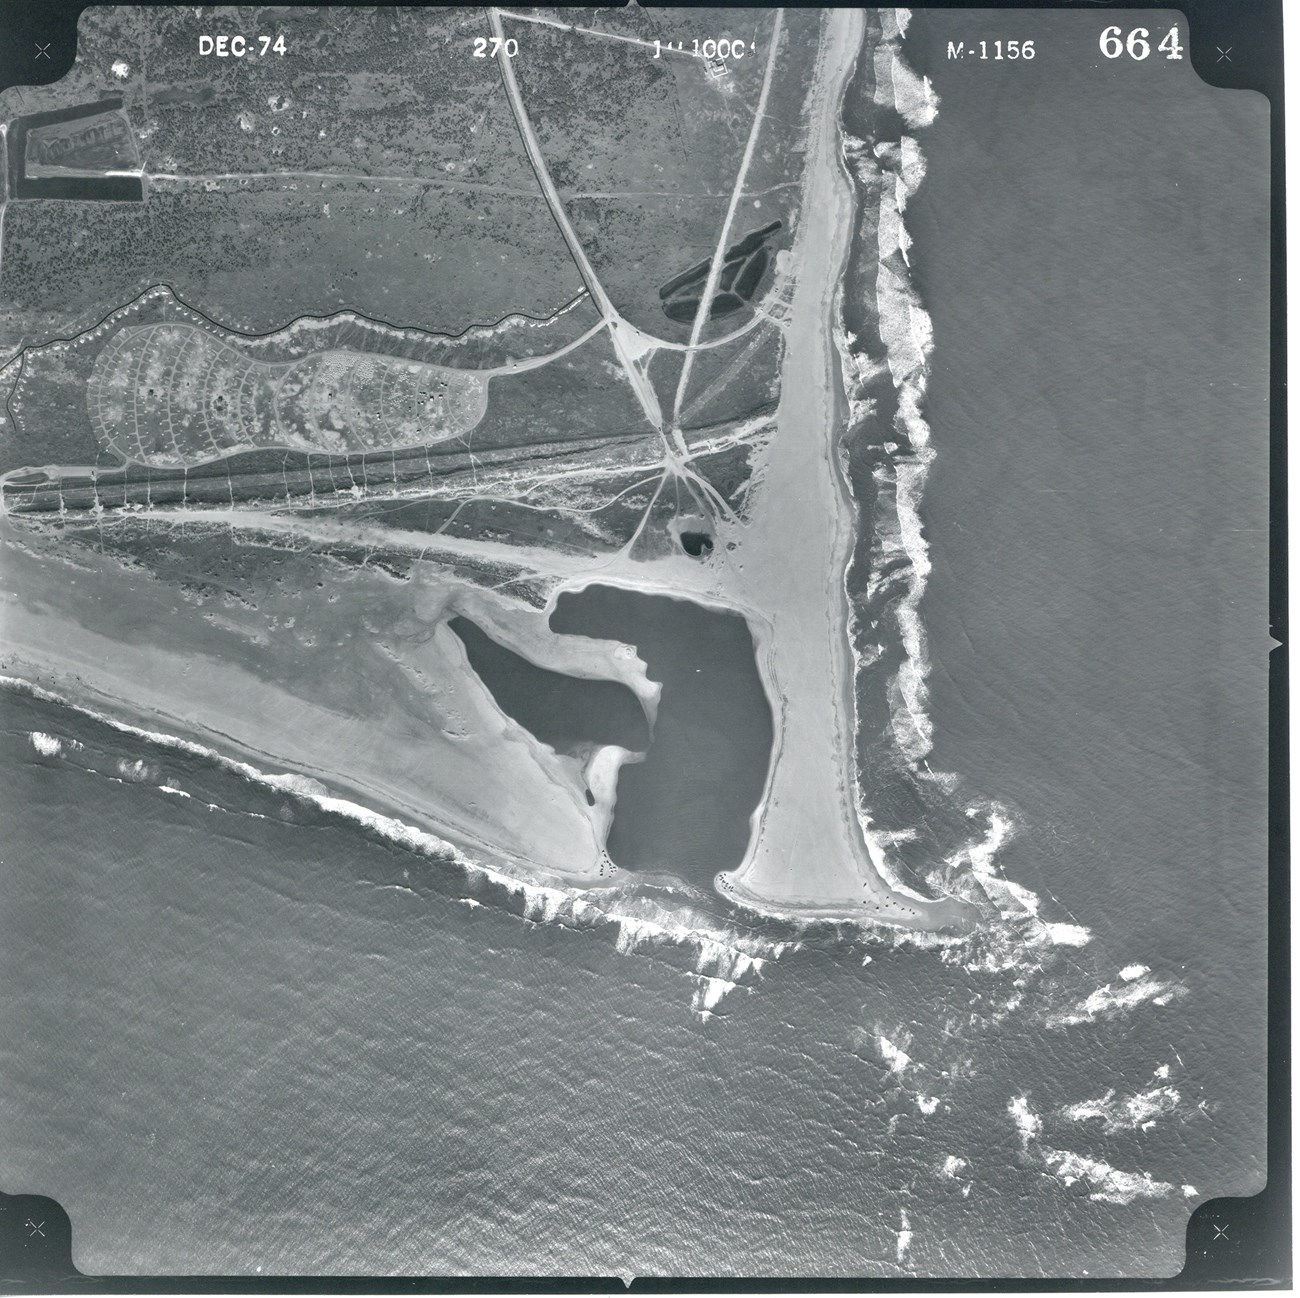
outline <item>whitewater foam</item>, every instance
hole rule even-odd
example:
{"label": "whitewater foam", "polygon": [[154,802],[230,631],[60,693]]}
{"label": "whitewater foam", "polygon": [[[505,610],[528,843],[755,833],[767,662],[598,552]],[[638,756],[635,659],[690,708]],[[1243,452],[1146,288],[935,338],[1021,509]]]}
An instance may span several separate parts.
{"label": "whitewater foam", "polygon": [[1080,1123],[1097,1120],[1106,1134],[1116,1134],[1124,1131],[1149,1130],[1159,1119],[1177,1114],[1183,1099],[1180,1092],[1172,1086],[1159,1086],[1121,1096],[1112,1087],[1103,1096],[1061,1107],[1060,1116],[1069,1121]]}
{"label": "whitewater foam", "polygon": [[39,731],[31,732],[29,737],[33,746],[41,755],[51,757],[60,755],[64,749],[63,739]]}
{"label": "whitewater foam", "polygon": [[1104,1160],[1088,1157],[1069,1150],[1047,1146],[1042,1141],[1043,1121],[1031,1108],[1027,1096],[1016,1096],[1008,1102],[1008,1111],[1019,1132],[1024,1153],[1039,1163],[1042,1168],[1069,1187],[1082,1180],[1089,1190],[1089,1199],[1126,1206],[1138,1199],[1166,1198],[1178,1193],[1190,1199],[1199,1192],[1191,1185],[1178,1186],[1157,1179],[1145,1171],[1132,1172],[1119,1169]]}
{"label": "whitewater foam", "polygon": [[906,1209],[900,1209],[900,1224],[897,1234],[896,1259],[900,1264],[904,1262],[911,1245],[914,1233]]}
{"label": "whitewater foam", "polygon": [[1059,1027],[1117,1017],[1149,1002],[1161,1007],[1186,994],[1187,990],[1184,985],[1175,981],[1156,977],[1144,966],[1136,966],[1143,969],[1143,973],[1124,979],[1123,974],[1132,970],[1121,971],[1120,981],[1116,983],[1108,982],[1099,987],[1071,1008],[1050,1014],[1046,1020],[1048,1026]]}

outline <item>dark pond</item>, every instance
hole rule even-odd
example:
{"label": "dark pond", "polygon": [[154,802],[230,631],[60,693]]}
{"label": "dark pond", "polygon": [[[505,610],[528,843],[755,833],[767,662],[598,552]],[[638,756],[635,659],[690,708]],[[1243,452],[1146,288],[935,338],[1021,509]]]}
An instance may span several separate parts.
{"label": "dark pond", "polygon": [[[725,251],[717,290],[710,305],[710,319],[739,311],[752,297],[762,280],[770,260],[769,243],[782,227],[780,220],[752,232]],[[708,278],[710,262],[705,260],[676,275],[659,288],[662,308],[669,318],[682,322],[693,321]]]}
{"label": "dark pond", "polygon": [[665,870],[707,887],[717,871],[739,865],[749,843],[750,818],[763,793],[773,738],[772,713],[758,673],[753,638],[745,619],[688,601],[602,586],[592,586],[560,596],[549,625],[558,633],[617,639],[635,645],[652,679],[664,685],[655,730],[645,762],[623,767],[607,849],[617,865],[636,870]]}
{"label": "dark pond", "polygon": [[573,754],[595,745],[616,744],[633,751],[644,751],[649,741],[649,727],[640,703],[630,689],[616,682],[587,680],[541,668],[494,641],[473,622],[459,616],[448,623],[464,643],[471,666],[488,687],[501,709],[543,742],[563,753]]}

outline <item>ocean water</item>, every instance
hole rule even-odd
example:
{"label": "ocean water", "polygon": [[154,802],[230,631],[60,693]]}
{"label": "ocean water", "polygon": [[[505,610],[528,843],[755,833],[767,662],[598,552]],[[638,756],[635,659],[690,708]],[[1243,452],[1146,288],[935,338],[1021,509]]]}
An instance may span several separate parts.
{"label": "ocean water", "polygon": [[1204,1196],[1258,1190],[1263,1168],[1263,434],[1252,399],[1264,354],[1262,124],[1247,100],[1114,78],[1100,95],[1084,55],[1095,15],[1020,13],[1018,29],[1080,62],[1044,61],[1010,98],[994,78],[940,66],[951,27],[918,15],[906,47],[941,99],[934,125],[917,129],[927,172],[907,207],[911,267],[934,332],[925,408],[932,454],[919,500],[929,574],[916,608],[924,625],[934,789],[972,823],[958,865],[995,898],[1006,919],[966,944],[757,922],[689,885],[575,898],[554,890],[522,890],[376,822],[15,688],[0,689],[0,883],[0,1190],[52,1195],[70,1212],[75,1263],[90,1274],[1152,1275],[1179,1269],[1187,1212]]}
{"label": "ocean water", "polygon": [[[1182,1127],[1184,1179],[1235,1194],[1262,1187],[1265,1058],[1268,391],[1268,105],[1259,94],[1206,87],[1184,59],[1149,66],[1097,57],[1097,16],[1025,14],[1025,33],[1049,53],[1028,65],[951,66],[946,42],[990,35],[991,14],[919,11],[906,43],[910,61],[931,76],[940,100],[935,128],[922,133],[927,175],[907,210],[915,283],[932,319],[934,365],[927,410],[936,452],[923,504],[933,568],[920,611],[932,644],[933,764],[1010,808],[1022,830],[998,856],[1005,873],[1089,926],[1098,945],[1166,971],[1187,989],[1168,1016],[1136,1017],[1118,1054],[1137,1075],[1165,1036],[1180,1051],[1197,1116]],[[1163,34],[1177,15],[1124,15]],[[1069,1057],[1069,1067],[1095,1068],[1086,1054]],[[1008,111],[1014,89],[1027,111]]]}

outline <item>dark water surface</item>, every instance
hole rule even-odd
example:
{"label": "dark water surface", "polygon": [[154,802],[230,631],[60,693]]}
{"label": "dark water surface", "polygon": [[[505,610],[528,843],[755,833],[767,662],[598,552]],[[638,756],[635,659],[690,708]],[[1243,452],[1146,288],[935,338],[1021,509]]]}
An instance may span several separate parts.
{"label": "dark water surface", "polygon": [[608,849],[615,863],[633,870],[667,870],[709,888],[715,872],[739,865],[749,842],[750,824],[766,780],[773,735],[771,709],[758,674],[753,637],[743,617],[695,603],[608,586],[595,585],[560,595],[549,625],[557,633],[616,639],[635,645],[651,679],[663,685],[653,739],[644,762],[622,768]]}
{"label": "dark water surface", "polygon": [[28,131],[41,127],[98,115],[103,112],[122,109],[121,97],[111,97],[95,103],[22,116],[11,122],[7,146],[9,194],[15,198],[96,201],[143,201],[143,180],[134,176],[107,176],[28,177],[25,170]]}
{"label": "dark water surface", "polygon": [[[1010,806],[1023,832],[1002,854],[1007,872],[1089,926],[1117,957],[1176,972],[1189,993],[1168,1007],[1145,1006],[1108,1063],[1143,1077],[1172,1041],[1190,1037],[1183,1094],[1206,1104],[1182,1129],[1184,1178],[1214,1193],[1252,1193],[1262,1185],[1265,1045],[1269,188],[1268,105],[1257,93],[1208,88],[1186,61],[1098,58],[1099,18],[1016,14],[1041,34],[1039,59],[1021,65],[948,61],[948,40],[979,41],[1007,14],[918,12],[908,55],[932,77],[941,100],[937,125],[921,135],[929,173],[907,212],[916,282],[934,323],[934,364],[927,409],[936,455],[923,508],[934,568],[921,612],[931,640],[935,763]],[[1159,39],[1180,15],[1130,13]],[[1088,1071],[1098,1063],[1073,1049],[1053,1064]]]}
{"label": "dark water surface", "polygon": [[581,679],[537,666],[492,639],[466,617],[456,617],[449,624],[464,643],[471,666],[488,687],[501,709],[544,743],[563,753],[574,753],[595,745],[616,744],[636,753],[645,750],[649,740],[649,727],[639,700],[629,688],[616,682]]}

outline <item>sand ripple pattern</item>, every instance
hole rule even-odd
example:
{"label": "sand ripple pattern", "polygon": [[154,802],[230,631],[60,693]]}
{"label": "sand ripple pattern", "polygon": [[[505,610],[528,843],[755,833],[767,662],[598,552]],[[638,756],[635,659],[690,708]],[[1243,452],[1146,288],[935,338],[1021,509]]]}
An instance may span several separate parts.
{"label": "sand ripple pattern", "polygon": [[133,463],[166,467],[191,467],[242,451],[269,448],[342,454],[430,445],[465,435],[481,421],[487,405],[487,376],[397,357],[333,349],[291,362],[270,363],[252,359],[239,348],[187,323],[164,323],[122,329],[97,358],[87,391],[90,419],[101,444]]}

